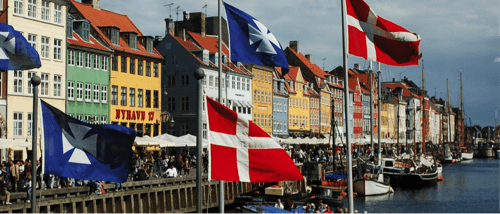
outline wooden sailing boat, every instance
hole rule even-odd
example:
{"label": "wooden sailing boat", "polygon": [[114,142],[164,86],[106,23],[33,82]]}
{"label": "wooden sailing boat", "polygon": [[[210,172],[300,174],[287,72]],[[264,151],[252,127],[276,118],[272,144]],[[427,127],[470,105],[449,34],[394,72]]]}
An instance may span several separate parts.
{"label": "wooden sailing boat", "polygon": [[460,73],[460,97],[461,105],[460,103],[461,114],[460,123],[461,133],[461,142],[459,147],[461,150],[461,159],[464,160],[472,160],[473,158],[473,152],[472,150],[467,148],[466,145],[465,133],[464,124],[464,119],[463,115],[464,115],[463,111],[464,111],[463,107],[462,78],[462,73]]}

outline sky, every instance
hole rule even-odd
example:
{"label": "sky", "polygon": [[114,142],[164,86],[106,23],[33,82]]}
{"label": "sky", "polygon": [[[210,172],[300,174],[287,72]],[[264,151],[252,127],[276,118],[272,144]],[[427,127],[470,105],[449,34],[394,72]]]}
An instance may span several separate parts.
{"label": "sky", "polygon": [[[495,125],[495,108],[500,109],[500,0],[423,0],[417,1],[365,0],[376,14],[420,35],[421,39],[420,50],[423,55],[425,72],[425,85],[429,96],[447,99],[446,79],[449,79],[450,100],[453,107],[460,107],[460,72],[462,72],[464,109],[468,122],[470,117],[473,125]],[[341,0],[227,0],[226,2],[248,13],[265,25],[275,36],[284,48],[292,41],[299,41],[299,52],[312,55],[312,62],[328,71],[342,64],[343,51],[342,46]],[[101,8],[128,15],[144,35],[165,36],[165,19],[171,14],[172,19],[177,20],[176,7],[180,6],[178,18],[182,20],[182,12],[207,12],[207,16],[217,16],[218,2],[213,0],[101,0]],[[419,66],[399,67],[381,65],[382,82],[405,77],[422,86],[422,62]],[[369,62],[355,56],[348,56],[348,67],[352,68],[354,63],[359,63],[362,69],[368,68]],[[166,5],[173,3],[171,9]],[[374,62],[375,70],[379,67]]]}

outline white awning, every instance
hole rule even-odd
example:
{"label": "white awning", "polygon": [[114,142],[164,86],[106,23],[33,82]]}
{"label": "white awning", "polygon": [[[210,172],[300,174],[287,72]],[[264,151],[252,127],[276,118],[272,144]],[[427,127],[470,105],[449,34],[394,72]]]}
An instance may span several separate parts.
{"label": "white awning", "polygon": [[255,107],[252,103],[251,101],[246,101],[249,107],[251,108],[255,108]]}

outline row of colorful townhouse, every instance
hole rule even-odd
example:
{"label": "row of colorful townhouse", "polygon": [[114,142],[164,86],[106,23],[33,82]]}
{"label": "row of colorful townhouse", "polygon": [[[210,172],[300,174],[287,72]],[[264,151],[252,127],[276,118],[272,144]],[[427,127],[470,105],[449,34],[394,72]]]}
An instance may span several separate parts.
{"label": "row of colorful townhouse", "polygon": [[[222,23],[222,55],[218,55],[218,17],[205,17],[204,13],[184,13],[181,21],[165,20],[165,37],[145,36],[127,15],[120,14],[100,8],[99,0],[83,0],[79,2],[72,0],[2,0],[2,5],[5,12],[0,15],[0,21],[11,25],[25,36],[30,43],[40,54],[42,65],[40,69],[2,72],[0,76],[2,83],[0,90],[0,125],[2,138],[31,141],[32,113],[32,86],[28,80],[35,74],[41,77],[40,98],[78,119],[94,124],[120,124],[137,130],[139,136],[155,136],[165,133],[176,135],[194,134],[198,132],[196,81],[193,74],[196,69],[203,69],[206,75],[202,82],[206,95],[219,101],[262,128],[271,136],[284,138],[293,137],[312,137],[327,138],[333,133],[341,137],[336,140],[345,142],[344,96],[345,78],[341,67],[326,72],[311,61],[312,55],[299,53],[299,41],[291,41],[285,51],[290,67],[289,72],[284,76],[280,67],[268,67],[230,61],[228,46],[228,34],[226,22]],[[365,143],[378,138],[377,131],[381,130],[381,138],[387,141],[404,141],[415,138],[421,140],[421,90],[412,82],[406,79],[396,82],[382,84],[381,123],[378,124],[378,94],[375,75],[356,67],[349,69],[349,124],[354,142]],[[426,140],[448,142],[455,139],[455,114],[448,102],[425,96],[426,103],[424,110],[429,119],[425,120]],[[222,99],[219,99],[219,57],[222,62]],[[207,118],[202,117],[203,138],[207,138]],[[176,120],[162,120],[167,112]],[[370,128],[371,109],[373,113],[373,129]]]}

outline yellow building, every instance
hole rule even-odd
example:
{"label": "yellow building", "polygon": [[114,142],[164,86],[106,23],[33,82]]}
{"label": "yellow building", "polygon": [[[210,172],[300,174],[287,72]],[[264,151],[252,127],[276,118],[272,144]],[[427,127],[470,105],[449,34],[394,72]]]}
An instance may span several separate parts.
{"label": "yellow building", "polygon": [[75,1],[71,1],[76,10],[72,10],[74,17],[81,17],[89,20],[92,26],[103,38],[102,42],[113,48],[114,52],[110,62],[110,93],[111,97],[110,114],[110,122],[114,124],[120,124],[137,130],[139,136],[147,135],[152,136],[160,135],[161,125],[160,115],[161,113],[161,67],[163,58],[153,46],[153,37],[149,36],[144,36],[142,33],[127,16],[106,10],[101,10],[98,0],[88,0],[83,3],[79,3]]}
{"label": "yellow building", "polygon": [[388,106],[391,104],[384,100],[382,100],[382,105],[380,111],[380,117],[381,121],[380,128],[381,139],[387,139],[388,133],[389,133],[388,114]]}
{"label": "yellow building", "polygon": [[253,75],[252,85],[253,93],[253,97],[252,101],[254,106],[253,111],[253,122],[261,128],[271,136],[272,136],[273,115],[273,110],[272,106],[273,100],[273,74],[273,68],[266,67],[257,65],[248,65],[251,67],[251,71]]}
{"label": "yellow building", "polygon": [[[6,138],[24,141],[31,141],[32,137],[33,115],[33,88],[30,82],[31,77],[35,74],[41,78],[41,83],[38,88],[40,98],[64,112],[66,110],[65,105],[66,68],[65,64],[66,60],[66,15],[68,1],[58,1],[54,0],[40,1],[21,1],[25,4],[19,4],[19,1],[11,0],[7,0],[8,8],[4,6],[5,10],[1,13],[7,12],[8,24],[13,26],[15,30],[20,31],[30,44],[38,51],[42,65],[39,69],[25,70],[7,71],[7,108],[5,117],[7,122],[6,127]],[[16,151],[12,158],[17,159],[23,159],[27,158],[22,151]],[[1,137],[5,136],[5,130],[2,130]],[[39,130],[37,138],[40,139],[41,133]],[[6,155],[2,154],[2,160],[5,160]],[[39,121],[36,127],[41,127]],[[41,154],[38,148],[38,157]],[[40,113],[38,119],[40,120]]]}
{"label": "yellow building", "polygon": [[304,95],[304,86],[305,82],[301,72],[300,67],[290,66],[289,73],[284,76],[286,82],[288,86],[289,92],[289,132],[295,134],[293,135],[298,135],[302,133],[306,133],[310,132],[310,107],[309,103],[310,97]]}
{"label": "yellow building", "polygon": [[396,107],[395,103],[389,102],[387,108],[388,126],[388,134],[387,138],[392,140],[395,142],[397,139],[397,128],[396,111],[397,107]]}

